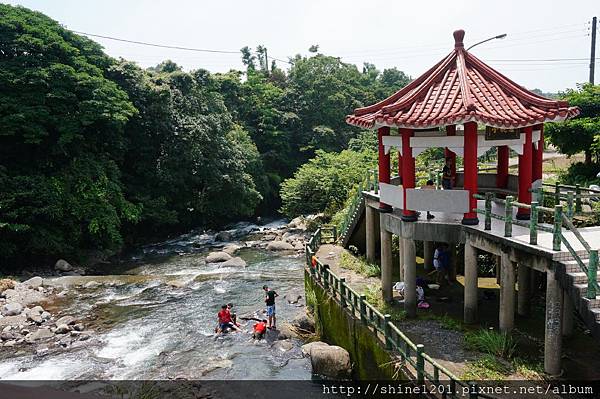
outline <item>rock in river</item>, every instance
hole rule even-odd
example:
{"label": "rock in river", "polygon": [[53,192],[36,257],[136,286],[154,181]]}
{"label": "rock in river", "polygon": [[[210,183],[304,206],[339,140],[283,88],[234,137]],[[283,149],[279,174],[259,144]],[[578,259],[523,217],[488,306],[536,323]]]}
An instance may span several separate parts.
{"label": "rock in river", "polygon": [[26,342],[31,343],[32,343],[39,340],[46,339],[53,337],[55,335],[50,330],[46,328],[43,328],[29,334],[25,337]]}
{"label": "rock in river", "polygon": [[74,323],[75,322],[75,318],[71,316],[63,316],[56,321],[56,325],[58,326],[62,324],[69,325]]}
{"label": "rock in river", "polygon": [[311,359],[312,373],[336,379],[348,379],[351,375],[351,367],[352,369],[349,352],[338,346],[331,346],[322,342],[313,342],[302,347],[303,352],[308,354]]}
{"label": "rock in river", "polygon": [[206,258],[206,263],[218,263],[225,262],[231,259],[231,255],[225,252],[221,251],[216,251],[218,252],[211,252]]}
{"label": "rock in river", "polygon": [[275,251],[279,251],[294,250],[294,247],[290,244],[286,242],[282,241],[271,241],[267,246],[267,250]]}
{"label": "rock in river", "polygon": [[15,302],[11,302],[4,305],[1,310],[1,314],[4,316],[13,316],[18,315],[22,312],[23,308],[23,306],[19,303]]}
{"label": "rock in river", "polygon": [[55,267],[56,270],[65,272],[73,270],[73,267],[66,261],[62,259],[60,259],[56,262]]}
{"label": "rock in river", "polygon": [[57,327],[55,331],[56,334],[65,334],[71,330],[67,324],[57,324]]}
{"label": "rock in river", "polygon": [[222,263],[221,262],[221,267],[246,267],[246,263],[242,258],[238,257],[234,257],[232,258]]}
{"label": "rock in river", "polygon": [[43,285],[43,281],[42,277],[37,276],[29,279],[23,282],[22,285],[29,288],[36,289],[42,286]]}

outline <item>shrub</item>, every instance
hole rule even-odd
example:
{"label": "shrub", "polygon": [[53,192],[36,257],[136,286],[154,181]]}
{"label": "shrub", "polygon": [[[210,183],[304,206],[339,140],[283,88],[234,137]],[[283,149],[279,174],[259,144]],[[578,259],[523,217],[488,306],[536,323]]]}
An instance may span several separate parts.
{"label": "shrub", "polygon": [[506,359],[510,359],[514,356],[516,348],[516,344],[511,336],[505,333],[500,333],[491,329],[489,330],[481,330],[465,334],[465,344],[468,349],[475,350]]}

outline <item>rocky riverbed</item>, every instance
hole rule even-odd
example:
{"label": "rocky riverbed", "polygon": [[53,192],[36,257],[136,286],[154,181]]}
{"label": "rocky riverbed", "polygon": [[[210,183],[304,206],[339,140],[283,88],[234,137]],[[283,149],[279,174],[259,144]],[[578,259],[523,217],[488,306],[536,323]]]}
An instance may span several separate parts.
{"label": "rocky riverbed", "polygon": [[[281,378],[310,379],[310,361],[303,357],[292,320],[305,318],[303,279],[303,246],[307,236],[306,225],[311,219],[296,219],[289,223],[279,221],[262,226],[241,223],[219,232],[195,231],[172,240],[143,247],[124,262],[101,266],[103,274],[97,274],[99,269],[73,266],[66,260],[57,260],[53,272],[21,281],[0,280],[0,379],[23,379],[204,378]],[[221,337],[214,337],[216,313],[221,303],[233,302],[239,315],[260,316],[263,310],[261,286],[264,282],[281,293],[278,304],[279,331],[270,333],[263,343],[254,343],[249,337],[252,321],[242,326],[244,333]],[[257,369],[256,362],[263,365]]]}

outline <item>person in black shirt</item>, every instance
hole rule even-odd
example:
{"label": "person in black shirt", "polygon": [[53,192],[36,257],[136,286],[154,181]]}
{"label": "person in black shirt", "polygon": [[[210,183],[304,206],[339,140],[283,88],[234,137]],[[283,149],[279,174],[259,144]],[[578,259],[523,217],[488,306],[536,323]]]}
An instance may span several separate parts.
{"label": "person in black shirt", "polygon": [[268,329],[276,329],[276,319],[275,298],[279,295],[273,290],[269,290],[268,286],[264,284],[263,289],[265,292],[265,301],[267,309],[268,323]]}
{"label": "person in black shirt", "polygon": [[448,190],[452,189],[453,185],[454,176],[452,174],[452,158],[446,158],[446,162],[444,168],[443,166],[442,185],[443,189]]}

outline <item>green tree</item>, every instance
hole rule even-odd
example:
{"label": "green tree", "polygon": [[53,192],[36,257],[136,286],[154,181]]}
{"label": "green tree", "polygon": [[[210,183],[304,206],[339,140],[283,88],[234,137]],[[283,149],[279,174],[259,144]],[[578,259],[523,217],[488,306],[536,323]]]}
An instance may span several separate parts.
{"label": "green tree", "polygon": [[592,155],[600,152],[600,85],[583,84],[579,86],[577,90],[568,89],[565,93],[561,93],[561,97],[569,102],[569,106],[578,106],[581,111],[580,115],[573,119],[561,122],[546,124],[545,132],[551,143],[559,148],[560,151],[568,155],[573,155],[581,152],[585,152],[585,163],[588,164],[592,162]]}
{"label": "green tree", "polygon": [[0,137],[0,183],[3,188],[0,194],[0,231],[4,260],[19,256],[23,258],[47,255],[64,256],[75,254],[80,248],[115,249],[122,241],[119,228],[124,220],[136,220],[139,209],[124,198],[118,165],[122,159],[126,143],[123,132],[124,124],[136,111],[123,91],[102,73],[114,61],[103,54],[99,45],[66,29],[42,14],[19,7],[0,5],[0,122],[3,128]]}

